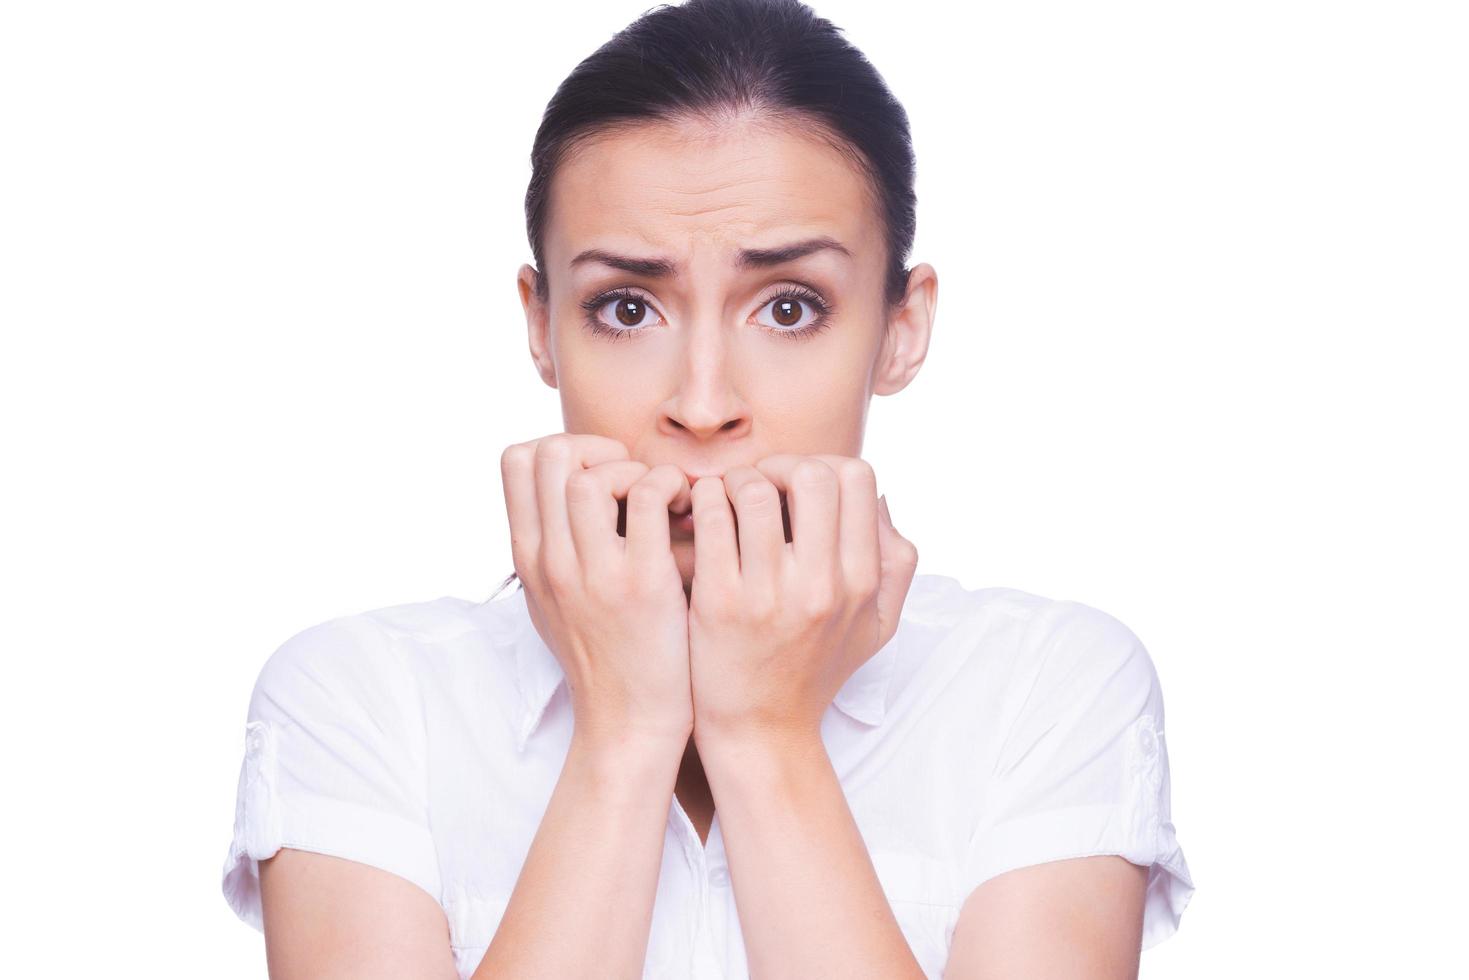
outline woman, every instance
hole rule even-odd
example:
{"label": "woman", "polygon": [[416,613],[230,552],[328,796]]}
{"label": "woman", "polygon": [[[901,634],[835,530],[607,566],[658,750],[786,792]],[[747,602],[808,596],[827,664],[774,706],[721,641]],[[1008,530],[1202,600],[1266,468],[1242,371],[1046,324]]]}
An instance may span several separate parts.
{"label": "woman", "polygon": [[948,576],[914,574],[918,551],[896,530],[860,450],[869,399],[904,389],[925,360],[938,287],[931,265],[903,266],[914,232],[914,166],[905,114],[875,71],[830,25],[797,2],[691,2],[652,10],[576,68],[554,96],[536,138],[526,216],[535,260],[517,278],[535,369],[560,395],[566,431],[505,448],[502,469],[518,591],[482,605],[448,597],[330,620],[292,638],[266,662],[250,704],[246,760],[223,889],[238,914],[266,933],[271,969],[285,976],[603,977],[846,976],[1136,976],[1140,950],[1171,935],[1194,888],[1170,819],[1161,691],[1148,653],[1126,626],[1094,608],[1001,588],[966,590]]}

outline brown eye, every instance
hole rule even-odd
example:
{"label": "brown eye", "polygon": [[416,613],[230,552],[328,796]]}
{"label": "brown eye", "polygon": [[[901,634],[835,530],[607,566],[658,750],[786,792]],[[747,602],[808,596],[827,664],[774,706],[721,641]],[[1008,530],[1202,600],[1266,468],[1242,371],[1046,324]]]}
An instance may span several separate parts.
{"label": "brown eye", "polygon": [[[594,334],[614,340],[628,339],[640,335],[658,321],[643,322],[652,313],[657,313],[656,309],[645,297],[627,290],[617,290],[602,293],[579,304],[585,312],[585,326]],[[616,307],[609,315],[608,307]]]}
{"label": "brown eye", "polygon": [[801,320],[802,306],[800,301],[792,299],[779,299],[773,303],[773,311],[776,321],[781,325],[787,327],[793,326]]}
{"label": "brown eye", "polygon": [[764,329],[772,333],[788,336],[806,336],[815,329],[824,329],[831,307],[813,293],[803,288],[789,287],[781,293],[767,300],[761,308],[761,313],[770,316],[772,320],[756,320]]}
{"label": "brown eye", "polygon": [[646,305],[641,300],[631,297],[625,297],[615,300],[616,308],[616,316],[619,322],[628,327],[636,327],[640,325],[646,312]]}

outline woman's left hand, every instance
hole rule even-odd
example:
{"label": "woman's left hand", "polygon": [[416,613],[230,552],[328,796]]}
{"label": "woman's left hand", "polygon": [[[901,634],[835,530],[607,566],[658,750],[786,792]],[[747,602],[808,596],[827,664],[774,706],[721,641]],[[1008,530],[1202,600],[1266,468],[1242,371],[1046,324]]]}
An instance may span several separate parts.
{"label": "woman's left hand", "polygon": [[[893,528],[884,502],[877,501],[875,475],[866,460],[846,456],[778,454],[692,484],[695,553],[689,612],[690,668],[696,742],[817,736],[823,714],[849,677],[892,638],[916,569],[918,549]],[[792,540],[786,541],[780,493],[785,492]]]}

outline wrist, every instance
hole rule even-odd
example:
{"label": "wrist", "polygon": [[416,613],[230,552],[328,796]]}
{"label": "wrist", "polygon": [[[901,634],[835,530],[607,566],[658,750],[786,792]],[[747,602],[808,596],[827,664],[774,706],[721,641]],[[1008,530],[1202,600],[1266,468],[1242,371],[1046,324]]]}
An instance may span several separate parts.
{"label": "wrist", "polygon": [[725,758],[755,762],[784,759],[812,752],[826,752],[819,725],[805,726],[774,726],[753,724],[716,726],[696,724],[693,731],[693,739],[701,759],[716,761]]}
{"label": "wrist", "polygon": [[615,773],[627,771],[634,776],[643,776],[661,771],[671,766],[676,772],[691,737],[692,725],[686,729],[677,726],[666,729],[635,729],[624,726],[594,726],[574,722],[570,752],[593,760],[600,770]]}

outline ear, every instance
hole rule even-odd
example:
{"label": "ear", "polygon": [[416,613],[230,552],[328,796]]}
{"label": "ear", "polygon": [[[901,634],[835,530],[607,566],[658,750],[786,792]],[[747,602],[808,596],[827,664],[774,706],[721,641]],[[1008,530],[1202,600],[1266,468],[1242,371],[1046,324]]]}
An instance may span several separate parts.
{"label": "ear", "polygon": [[538,373],[549,387],[556,388],[557,384],[548,304],[541,301],[536,294],[535,285],[539,273],[531,264],[523,264],[517,272],[517,287],[527,322],[529,349]]}
{"label": "ear", "polygon": [[888,315],[884,336],[873,374],[873,393],[879,395],[894,394],[907,386],[918,372],[928,352],[937,297],[937,272],[929,263],[920,263],[909,271],[904,298]]}

